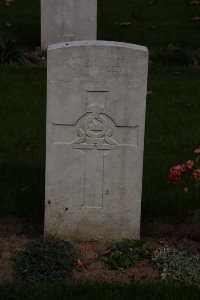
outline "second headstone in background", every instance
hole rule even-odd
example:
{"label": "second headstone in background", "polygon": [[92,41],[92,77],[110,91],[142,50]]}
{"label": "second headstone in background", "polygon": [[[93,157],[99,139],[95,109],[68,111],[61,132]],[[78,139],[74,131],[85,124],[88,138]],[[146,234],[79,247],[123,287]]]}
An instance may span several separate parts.
{"label": "second headstone in background", "polygon": [[96,40],[97,22],[97,0],[41,0],[41,49],[47,49],[48,45],[57,43],[62,42],[80,40]]}

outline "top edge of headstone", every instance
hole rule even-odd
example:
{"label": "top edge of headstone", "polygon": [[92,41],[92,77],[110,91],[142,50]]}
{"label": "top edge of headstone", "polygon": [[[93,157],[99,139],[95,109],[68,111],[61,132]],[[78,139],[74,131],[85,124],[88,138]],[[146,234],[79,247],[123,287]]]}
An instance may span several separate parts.
{"label": "top edge of headstone", "polygon": [[105,46],[126,48],[141,51],[148,52],[148,49],[144,46],[129,43],[110,41],[104,41],[98,40],[100,41],[94,40],[83,40],[85,41],[81,41],[65,42],[53,44],[48,46],[48,51],[63,48],[75,47],[80,46]]}

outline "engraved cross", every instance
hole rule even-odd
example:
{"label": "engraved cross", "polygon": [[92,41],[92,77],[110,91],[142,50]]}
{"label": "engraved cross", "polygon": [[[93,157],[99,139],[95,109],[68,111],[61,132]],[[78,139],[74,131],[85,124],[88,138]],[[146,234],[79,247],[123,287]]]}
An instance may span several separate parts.
{"label": "engraved cross", "polygon": [[72,148],[82,150],[85,156],[84,186],[84,194],[83,207],[98,208],[103,208],[104,172],[104,159],[107,152],[111,150],[116,150],[118,147],[117,143],[112,139],[113,132],[115,126],[112,120],[106,115],[105,109],[105,101],[106,91],[88,91],[88,105],[86,114],[80,119],[77,125],[77,132],[78,138],[72,142]]}
{"label": "engraved cross", "polygon": [[[67,144],[71,149],[78,150],[84,157],[84,175],[83,194],[82,207],[91,208],[102,208],[105,190],[104,180],[105,176],[104,172],[105,168],[105,157],[113,150],[119,150],[123,147],[133,147],[137,146],[138,132],[138,126],[122,126],[116,125],[114,121],[107,115],[106,106],[108,91],[102,90],[93,90],[91,91],[86,91],[86,112],[73,126],[75,130],[77,137],[71,141],[66,142],[56,141],[56,144]],[[66,124],[54,124],[56,127],[60,125],[71,126]],[[120,141],[116,141],[119,137]]]}

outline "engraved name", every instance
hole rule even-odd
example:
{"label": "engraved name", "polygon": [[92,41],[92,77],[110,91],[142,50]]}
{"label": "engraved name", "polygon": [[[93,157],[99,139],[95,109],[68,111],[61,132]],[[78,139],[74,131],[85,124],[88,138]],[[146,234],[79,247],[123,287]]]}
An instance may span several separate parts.
{"label": "engraved name", "polygon": [[[117,59],[109,60],[97,61],[94,59],[76,58],[65,58],[62,63],[64,71],[54,74],[54,75],[49,83],[57,85],[70,85],[70,83],[102,85],[111,86],[120,85],[128,87],[132,86],[136,88],[140,87],[143,83],[145,74],[141,74],[136,66],[134,74],[133,69],[130,65],[130,61],[126,60],[122,57]],[[123,69],[122,66],[122,62],[123,64]]]}

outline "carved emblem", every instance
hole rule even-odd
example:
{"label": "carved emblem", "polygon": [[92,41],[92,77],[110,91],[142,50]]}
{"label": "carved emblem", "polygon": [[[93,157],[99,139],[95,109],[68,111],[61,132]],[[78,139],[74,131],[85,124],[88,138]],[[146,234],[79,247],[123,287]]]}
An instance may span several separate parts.
{"label": "carved emblem", "polygon": [[99,150],[106,150],[117,149],[117,143],[111,138],[114,132],[114,124],[112,120],[105,114],[105,107],[98,104],[93,104],[88,106],[86,115],[82,117],[77,126],[77,133],[78,137],[72,144],[73,149],[91,149],[95,148]]}

